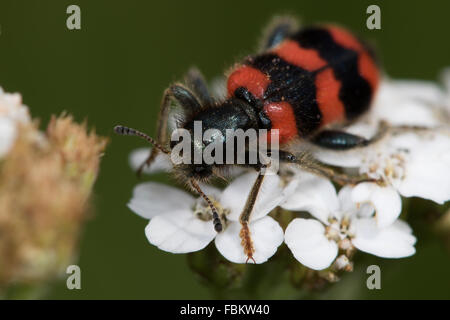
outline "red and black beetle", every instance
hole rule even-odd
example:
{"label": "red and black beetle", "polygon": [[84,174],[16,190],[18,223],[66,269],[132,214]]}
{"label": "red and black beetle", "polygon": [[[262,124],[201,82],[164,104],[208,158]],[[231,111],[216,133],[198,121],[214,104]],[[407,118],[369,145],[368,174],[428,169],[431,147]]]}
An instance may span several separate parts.
{"label": "red and black beetle", "polygon": [[[155,147],[144,165],[152,162],[158,152],[169,153],[172,146],[168,140],[167,125],[172,99],[184,110],[184,116],[178,126],[191,131],[195,121],[201,121],[203,131],[214,129],[224,132],[228,129],[256,129],[279,130],[279,153],[281,162],[294,163],[311,172],[328,177],[340,183],[358,182],[361,177],[351,177],[338,173],[316,161],[307,161],[296,153],[295,142],[307,141],[324,148],[344,150],[369,144],[369,140],[339,130],[339,126],[350,123],[368,110],[379,85],[379,69],[371,49],[347,30],[333,25],[322,25],[299,29],[292,18],[282,18],[271,24],[258,54],[248,57],[232,69],[227,78],[227,97],[219,102],[212,97],[201,74],[195,69],[188,73],[185,84],[174,84],[167,89],[162,100],[156,141],[139,131],[124,126],[116,126],[115,131],[120,134],[141,136],[150,141]],[[218,233],[222,230],[222,224],[214,205],[199,187],[198,182],[210,178],[227,164],[181,164],[174,167],[207,202],[212,210],[214,227]],[[259,174],[241,216],[243,245],[248,258],[252,259],[253,250],[248,227],[249,218],[264,176]],[[197,145],[205,146],[209,142],[192,140],[194,150]],[[245,166],[260,170],[262,165],[246,163]]]}

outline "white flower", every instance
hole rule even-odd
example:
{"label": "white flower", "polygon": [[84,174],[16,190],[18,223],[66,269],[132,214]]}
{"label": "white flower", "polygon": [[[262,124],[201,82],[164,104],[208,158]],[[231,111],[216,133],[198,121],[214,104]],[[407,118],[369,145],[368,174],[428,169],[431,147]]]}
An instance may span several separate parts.
{"label": "white flower", "polygon": [[[346,151],[331,151],[317,148],[313,148],[316,158],[325,163],[346,168],[354,168],[358,174],[366,174],[371,178],[383,181],[383,184],[367,183],[359,184],[352,193],[353,201],[358,202],[369,202],[373,204],[377,212],[379,226],[386,226],[395,221],[401,212],[401,200],[400,196],[409,197],[415,196],[431,200],[441,204],[450,199],[450,124],[445,105],[446,101],[444,92],[437,86],[431,83],[414,81],[387,81],[382,84],[379,95],[368,117],[346,128],[348,132],[370,138],[378,129],[379,121],[387,121],[391,127],[385,137],[379,141],[366,147],[353,149]],[[391,126],[419,126],[425,129],[396,129]]]}
{"label": "white flower", "polygon": [[[342,188],[338,195],[330,181],[295,169],[293,178],[280,171],[281,179],[291,179],[285,188],[281,187],[279,175],[266,177],[250,220],[249,227],[254,249],[253,257],[256,263],[262,263],[273,255],[282,241],[283,232],[278,223],[267,214],[277,206],[293,211],[308,211],[315,219],[296,218],[288,225],[283,239],[297,259],[306,266],[318,270],[327,268],[333,264],[334,268],[352,269],[351,253],[355,248],[381,257],[392,258],[406,257],[414,254],[416,239],[407,223],[398,219],[402,209],[401,197],[419,197],[442,203],[450,199],[450,76],[446,76],[447,92],[431,82],[383,80],[374,104],[367,114],[344,130],[368,138],[374,136],[382,123],[388,123],[389,130],[380,140],[368,146],[345,151],[329,151],[311,146],[311,150],[317,159],[327,164],[341,167],[350,174],[361,174],[378,181],[378,183],[366,182]],[[238,174],[234,181],[222,191],[206,186],[201,186],[211,198],[225,221],[223,232],[218,234],[214,231],[209,207],[202,200],[170,187],[149,183],[137,186],[129,206],[133,211],[150,220],[145,232],[149,241],[163,250],[176,253],[199,251],[213,241],[222,255],[232,262],[245,263],[247,258],[241,243],[239,217],[257,173]],[[171,171],[172,165],[167,155],[160,154],[145,172]],[[130,155],[130,164],[136,170],[149,155],[149,149],[138,149]]]}
{"label": "white flower", "polygon": [[408,132],[391,136],[369,147],[343,152],[337,156],[333,157],[331,152],[321,152],[320,158],[323,162],[344,167],[357,167],[360,174],[366,174],[371,178],[385,182],[380,184],[368,182],[358,184],[352,192],[353,202],[369,202],[373,204],[376,210],[380,226],[386,226],[395,221],[401,212],[401,195],[405,197],[421,197],[441,204],[450,199],[450,132],[443,131],[430,131],[418,133]]}
{"label": "white flower", "polygon": [[[321,178],[305,175],[294,193],[289,196],[281,206],[286,209],[296,211],[308,211],[315,219],[296,218],[288,226],[285,232],[285,242],[299,262],[312,269],[321,270],[329,267],[338,256],[339,250],[346,251],[355,248],[380,257],[391,258],[407,257],[415,253],[414,245],[416,241],[409,226],[403,221],[397,220],[385,228],[379,228],[373,215],[374,208],[368,204],[355,204],[351,198],[352,188],[347,186],[341,189],[338,196],[330,181]],[[338,265],[349,265],[344,263],[341,256]]]}
{"label": "white flower", "polygon": [[22,100],[20,94],[13,94],[5,93],[0,86],[0,158],[7,154],[13,145],[17,135],[18,126],[19,122],[24,124],[30,122],[30,116],[28,112],[28,108],[22,104]]}
{"label": "white flower", "polygon": [[[150,220],[145,231],[149,242],[163,250],[174,253],[185,253],[201,250],[215,239],[215,244],[220,253],[229,260],[236,263],[246,263],[248,258],[244,252],[239,234],[241,227],[239,216],[245,204],[247,197],[256,178],[257,173],[247,173],[236,178],[222,191],[212,187],[202,186],[203,191],[211,197],[220,214],[225,217],[225,229],[220,233],[215,232],[211,218],[211,211],[201,198],[197,199],[189,194],[174,188],[155,183],[144,183],[139,185],[134,189],[133,196],[129,204],[130,209],[139,215]],[[267,175],[265,178],[250,218],[249,229],[254,249],[253,258],[255,263],[262,263],[268,260],[276,251],[278,247],[283,241],[283,230],[275,220],[266,215],[273,209],[286,197],[288,188],[282,188],[279,175]]]}
{"label": "white flower", "polygon": [[448,120],[448,115],[442,114],[447,103],[446,98],[446,94],[441,87],[432,82],[412,80],[396,80],[384,79],[381,83],[380,87],[368,117],[371,123],[375,124],[382,120],[394,125],[404,125],[434,127],[438,126]]}

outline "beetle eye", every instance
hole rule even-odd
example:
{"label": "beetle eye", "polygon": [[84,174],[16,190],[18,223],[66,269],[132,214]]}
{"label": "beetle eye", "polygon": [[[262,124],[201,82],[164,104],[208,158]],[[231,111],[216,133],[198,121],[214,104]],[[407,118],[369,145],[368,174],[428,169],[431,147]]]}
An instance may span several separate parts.
{"label": "beetle eye", "polygon": [[206,169],[205,167],[201,166],[196,166],[194,169],[196,173],[201,173],[205,171]]}
{"label": "beetle eye", "polygon": [[212,173],[211,167],[207,165],[195,165],[192,170],[192,173],[196,176],[200,178],[205,178],[211,175]]}

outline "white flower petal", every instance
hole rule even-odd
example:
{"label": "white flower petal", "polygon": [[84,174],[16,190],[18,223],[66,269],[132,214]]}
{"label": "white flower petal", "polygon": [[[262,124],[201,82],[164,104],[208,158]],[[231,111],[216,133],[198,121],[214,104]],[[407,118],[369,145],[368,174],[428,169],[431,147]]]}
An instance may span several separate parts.
{"label": "white flower petal", "polygon": [[7,154],[10,150],[14,143],[16,137],[17,131],[16,125],[13,120],[12,120],[8,118],[0,118],[0,158]]}
{"label": "white flower petal", "polygon": [[145,229],[145,233],[150,243],[165,251],[175,253],[185,253],[197,251],[202,249],[208,245],[216,235],[212,221],[203,221],[195,217],[190,210],[178,210],[162,215],[158,215],[151,220]]}
{"label": "white flower petal", "polygon": [[[388,121],[392,125],[402,125],[417,126],[430,127],[437,126],[439,123],[438,118],[430,111],[430,107],[426,108],[426,106],[412,101],[409,105],[401,104],[394,108],[390,108],[388,114],[382,113],[388,110],[379,110],[379,118],[383,120]],[[407,118],[404,114],[408,114]]]}
{"label": "white flower petal", "polygon": [[355,122],[345,128],[345,132],[346,132],[369,139],[373,137],[378,131],[378,126],[372,124],[367,122],[369,120],[364,120],[366,121],[361,121]]}
{"label": "white flower petal", "polygon": [[[415,196],[432,200],[441,204],[450,199],[450,135],[440,134],[436,133],[429,137],[424,137],[420,138],[411,134],[400,137],[395,141],[398,145],[410,148],[410,155],[409,160],[405,166],[405,177],[401,180],[396,181],[396,186],[402,195],[408,197]],[[405,146],[408,142],[411,145]]]}
{"label": "white flower petal", "polygon": [[281,207],[287,210],[298,211],[307,211],[315,217],[326,223],[331,214],[333,214],[338,210],[339,206],[338,200],[335,189],[331,182],[329,180],[307,173],[300,173],[295,179],[299,180],[295,192],[286,198],[281,205]]}
{"label": "white flower petal", "polygon": [[288,226],[285,232],[285,242],[297,260],[301,263],[309,268],[316,270],[321,270],[330,266],[335,259],[338,253],[338,246],[335,242],[326,238],[324,225],[317,220],[296,218]]}
{"label": "white flower petal", "polygon": [[348,185],[343,187],[339,190],[338,197],[340,205],[340,211],[344,213],[353,212],[357,210],[357,204],[353,201],[352,197],[353,187]]}
{"label": "white flower petal", "polygon": [[[257,264],[263,263],[275,254],[279,245],[283,242],[283,231],[279,224],[272,218],[267,216],[250,223],[249,226],[250,234],[253,244],[254,250],[253,258]],[[216,246],[220,253],[227,259],[235,263],[243,263],[247,262],[247,257],[241,244],[241,239],[239,235],[241,228],[241,224],[237,222],[231,222],[227,227],[224,232],[218,234],[215,241]],[[249,259],[248,263],[253,263],[253,261]]]}
{"label": "white flower petal", "polygon": [[415,253],[414,245],[417,239],[412,235],[412,231],[408,224],[400,220],[396,221],[387,227],[383,228],[379,228],[373,218],[366,218],[364,219],[359,219],[353,222],[353,226],[355,227],[355,237],[352,241],[353,245],[360,250],[380,257],[389,258],[399,258],[411,256]]}
{"label": "white flower petal", "polygon": [[343,151],[338,151],[312,146],[311,150],[315,158],[324,163],[334,166],[342,167],[347,168],[352,168],[359,167],[363,162],[364,154],[359,147],[354,149]]}
{"label": "white flower petal", "polygon": [[378,226],[385,227],[393,223],[397,219],[401,212],[401,207],[402,205],[400,196],[396,190],[391,186],[380,186],[375,183],[364,182],[366,183],[361,183],[354,187],[352,194],[352,198],[354,202],[361,204],[368,202],[372,204],[375,207]]}
{"label": "white flower petal", "polygon": [[419,81],[414,81],[398,80],[396,81],[383,81],[380,88],[372,108],[371,117],[380,120],[386,121],[393,125],[411,125],[432,127],[440,124],[440,120],[437,116],[436,110],[444,100],[444,95],[441,89],[435,84],[431,82]]}
{"label": "white flower petal", "polygon": [[[169,156],[165,154],[160,152],[155,159],[153,163],[149,166],[145,166],[142,172],[148,174],[170,171],[173,167]],[[140,148],[131,152],[129,159],[129,164],[132,169],[136,170],[146,161],[150,154],[151,148]]]}
{"label": "white flower petal", "polygon": [[144,218],[149,219],[159,215],[182,209],[189,210],[194,205],[195,199],[189,194],[176,188],[157,183],[147,182],[148,183],[143,183],[136,186],[133,191],[133,195],[128,205],[129,208],[137,214]]}
{"label": "white flower petal", "polygon": [[442,163],[441,161],[436,161],[435,163],[415,161],[416,162],[408,164],[408,171],[406,176],[400,183],[397,188],[402,195],[406,197],[411,197],[415,196],[431,200],[440,204],[442,204],[450,199],[450,165]]}
{"label": "white flower petal", "polygon": [[[254,172],[250,172],[238,177],[229,184],[224,190],[221,196],[220,202],[224,208],[230,209],[230,213],[226,218],[232,221],[238,221],[241,213],[244,207],[251,189],[257,177],[258,173]],[[266,215],[277,206],[278,206],[284,197],[283,190],[280,184],[280,179],[278,175],[266,175],[264,179],[256,200],[255,204],[250,217],[251,221],[257,220]]]}
{"label": "white flower petal", "polygon": [[31,119],[29,114],[28,107],[22,104],[22,98],[20,94],[16,93],[5,93],[0,86],[0,118],[8,118],[13,121],[17,123],[21,123],[25,124],[30,123]]}
{"label": "white flower petal", "polygon": [[401,92],[402,96],[421,101],[425,101],[433,104],[437,104],[441,103],[444,95],[440,87],[433,82],[429,81],[413,80],[398,80],[394,81],[390,81],[391,88],[397,93]]}
{"label": "white flower petal", "polygon": [[371,217],[374,213],[375,209],[372,205],[368,203],[360,204],[353,201],[352,195],[354,187],[348,185],[343,187],[342,187],[338,194],[340,204],[340,208],[339,213],[334,215],[338,218],[343,219],[342,215],[345,214],[350,217],[355,215],[361,217]]}

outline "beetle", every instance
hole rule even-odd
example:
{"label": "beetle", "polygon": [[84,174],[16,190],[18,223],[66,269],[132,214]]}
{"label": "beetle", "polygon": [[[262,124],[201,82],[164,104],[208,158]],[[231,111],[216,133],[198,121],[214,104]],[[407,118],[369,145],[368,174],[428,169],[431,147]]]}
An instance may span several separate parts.
{"label": "beetle", "polygon": [[[117,134],[139,136],[146,139],[154,146],[148,158],[139,169],[153,162],[159,152],[169,154],[174,145],[169,142],[167,132],[171,104],[173,100],[183,109],[183,116],[176,126],[192,132],[195,121],[201,121],[203,131],[214,129],[224,132],[228,129],[256,129],[279,130],[279,162],[294,164],[310,172],[327,177],[340,184],[368,181],[367,177],[351,176],[339,173],[317,161],[312,161],[298,152],[298,146],[307,141],[322,148],[342,150],[366,146],[378,138],[367,139],[342,131],[341,127],[352,122],[367,112],[378,88],[380,71],[372,49],[347,30],[334,25],[318,25],[300,29],[292,17],[281,17],[269,25],[263,39],[259,53],[248,57],[233,67],[227,77],[227,96],[221,100],[213,98],[203,77],[197,69],[191,69],[187,74],[185,83],[175,83],[165,90],[160,108],[156,140],[137,130],[122,126],[114,127]],[[199,186],[199,181],[207,181],[214,176],[220,176],[219,170],[228,165],[203,163],[174,165],[174,170],[195,190],[200,194],[211,208],[215,230],[220,233],[224,226],[212,202]],[[261,173],[256,179],[240,218],[242,244],[248,259],[253,259],[253,249],[248,224],[253,207],[265,175]],[[204,148],[209,143],[193,139],[191,149]],[[248,167],[260,171],[266,164],[258,163],[244,163]]]}

